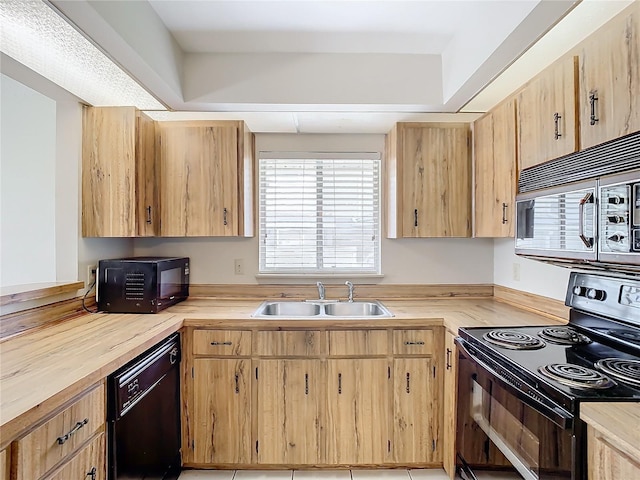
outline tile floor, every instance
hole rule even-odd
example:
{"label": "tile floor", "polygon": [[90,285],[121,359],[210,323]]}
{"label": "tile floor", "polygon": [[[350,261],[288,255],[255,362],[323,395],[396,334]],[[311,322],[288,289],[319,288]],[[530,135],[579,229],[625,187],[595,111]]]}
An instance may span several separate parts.
{"label": "tile floor", "polygon": [[[448,477],[442,469],[377,469],[373,470],[295,470],[281,471],[267,470],[263,471],[255,470],[186,470],[181,473],[179,480],[448,480]],[[522,478],[508,474],[504,475],[490,474],[478,474],[478,480],[514,480]]]}

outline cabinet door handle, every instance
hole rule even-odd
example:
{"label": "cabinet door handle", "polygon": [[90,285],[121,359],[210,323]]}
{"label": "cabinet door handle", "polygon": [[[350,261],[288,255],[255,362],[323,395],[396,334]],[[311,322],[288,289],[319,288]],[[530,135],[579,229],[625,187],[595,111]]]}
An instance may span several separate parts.
{"label": "cabinet door handle", "polygon": [[554,115],[555,128],[554,133],[555,140],[558,140],[562,135],[560,132],[559,122],[562,117],[557,111]]}
{"label": "cabinet door handle", "polygon": [[599,120],[596,115],[596,102],[598,101],[597,90],[592,90],[589,95],[590,109],[590,126],[594,126]]}
{"label": "cabinet door handle", "polygon": [[223,223],[225,226],[228,225],[228,219],[227,221],[228,212],[227,208],[224,208],[223,211]]}
{"label": "cabinet door handle", "polygon": [[418,209],[414,209],[414,227],[418,227]]}
{"label": "cabinet door handle", "polygon": [[146,210],[147,214],[146,224],[152,224],[152,215],[151,217],[152,207],[150,206],[148,206]]}
{"label": "cabinet door handle", "polygon": [[446,351],[446,369],[448,370],[452,368],[451,361],[451,356],[452,350],[449,348],[447,348]]}
{"label": "cabinet door handle", "polygon": [[230,341],[218,342],[219,341],[215,341],[211,342],[212,347],[213,346],[231,346],[232,344],[232,342]]}
{"label": "cabinet door handle", "polygon": [[308,395],[309,391],[309,377],[308,373],[305,373],[305,395]]}
{"label": "cabinet door handle", "polygon": [[235,393],[238,394],[239,392],[239,375],[237,374],[235,374]]}
{"label": "cabinet door handle", "polygon": [[87,471],[86,477],[88,476],[92,480],[96,480],[97,471],[96,467],[92,467],[90,471],[88,473]]}
{"label": "cabinet door handle", "polygon": [[410,392],[410,374],[408,371],[406,374],[406,393],[409,394]]}
{"label": "cabinet door handle", "polygon": [[502,206],[502,224],[506,224],[508,222],[507,217],[507,207],[508,207],[507,203],[503,203]]}
{"label": "cabinet door handle", "polygon": [[404,344],[406,346],[416,346],[414,345],[420,346],[425,345],[425,342],[423,341],[405,341]]}
{"label": "cabinet door handle", "polygon": [[338,373],[338,394],[342,394],[342,374],[340,373]]}
{"label": "cabinet door handle", "polygon": [[73,428],[66,434],[62,436],[57,438],[57,444],[62,445],[73,436],[76,432],[82,428],[88,423],[89,419],[85,418],[84,420],[77,422]]}

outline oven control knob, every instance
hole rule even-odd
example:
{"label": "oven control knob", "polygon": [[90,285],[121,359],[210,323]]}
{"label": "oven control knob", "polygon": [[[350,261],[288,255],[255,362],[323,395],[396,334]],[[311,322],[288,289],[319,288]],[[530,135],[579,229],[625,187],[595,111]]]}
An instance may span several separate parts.
{"label": "oven control knob", "polygon": [[586,288],[581,286],[575,286],[573,289],[573,294],[577,296],[584,296],[586,291]]}
{"label": "oven control knob", "polygon": [[588,289],[586,295],[589,299],[601,301],[605,299],[606,295],[605,291],[592,288],[593,289]]}
{"label": "oven control knob", "polygon": [[626,221],[625,217],[618,215],[609,215],[607,218],[608,222],[611,223],[615,224],[626,223]]}
{"label": "oven control knob", "polygon": [[613,195],[608,198],[608,203],[617,205],[625,203],[624,202],[624,198],[618,195]]}

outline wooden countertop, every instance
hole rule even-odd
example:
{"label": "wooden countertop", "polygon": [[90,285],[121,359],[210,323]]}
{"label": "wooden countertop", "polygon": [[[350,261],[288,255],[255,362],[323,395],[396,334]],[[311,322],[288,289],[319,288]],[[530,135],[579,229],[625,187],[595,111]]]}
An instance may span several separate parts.
{"label": "wooden countertop", "polygon": [[246,327],[283,328],[316,326],[320,328],[348,326],[356,327],[445,326],[455,333],[460,326],[494,326],[552,324],[558,321],[490,299],[439,299],[383,302],[395,316],[387,319],[363,320],[290,320],[252,319],[251,315],[262,302],[246,300],[222,300],[203,298],[192,298],[169,309],[165,313],[153,315],[115,314],[86,315],[28,333],[0,343],[0,449],[35,421],[111,373],[167,336],[185,326]]}
{"label": "wooden countertop", "polygon": [[619,450],[627,454],[631,458],[640,458],[640,402],[625,402],[613,403],[585,403],[581,405],[580,418],[608,438],[609,443],[613,445]]}

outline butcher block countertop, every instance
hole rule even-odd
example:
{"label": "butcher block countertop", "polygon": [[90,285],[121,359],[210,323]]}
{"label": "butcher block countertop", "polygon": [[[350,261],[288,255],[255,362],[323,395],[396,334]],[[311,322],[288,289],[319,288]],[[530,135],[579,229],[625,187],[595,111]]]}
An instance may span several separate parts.
{"label": "butcher block countertop", "polygon": [[580,416],[582,420],[593,427],[607,438],[609,443],[613,445],[619,450],[627,454],[631,458],[640,459],[640,419],[640,402],[628,402],[610,403],[586,403],[581,405],[581,411]]}
{"label": "butcher block countertop", "polygon": [[454,333],[462,326],[495,326],[557,324],[558,319],[526,311],[492,299],[447,299],[388,301],[383,302],[395,316],[387,319],[359,320],[304,320],[254,319],[250,316],[262,302],[247,300],[223,300],[204,298],[192,298],[157,315],[124,314],[89,314],[24,334],[0,343],[0,449],[5,446],[36,421],[84,390],[102,379],[172,333],[185,326],[229,328],[299,328],[392,327],[445,326]]}

